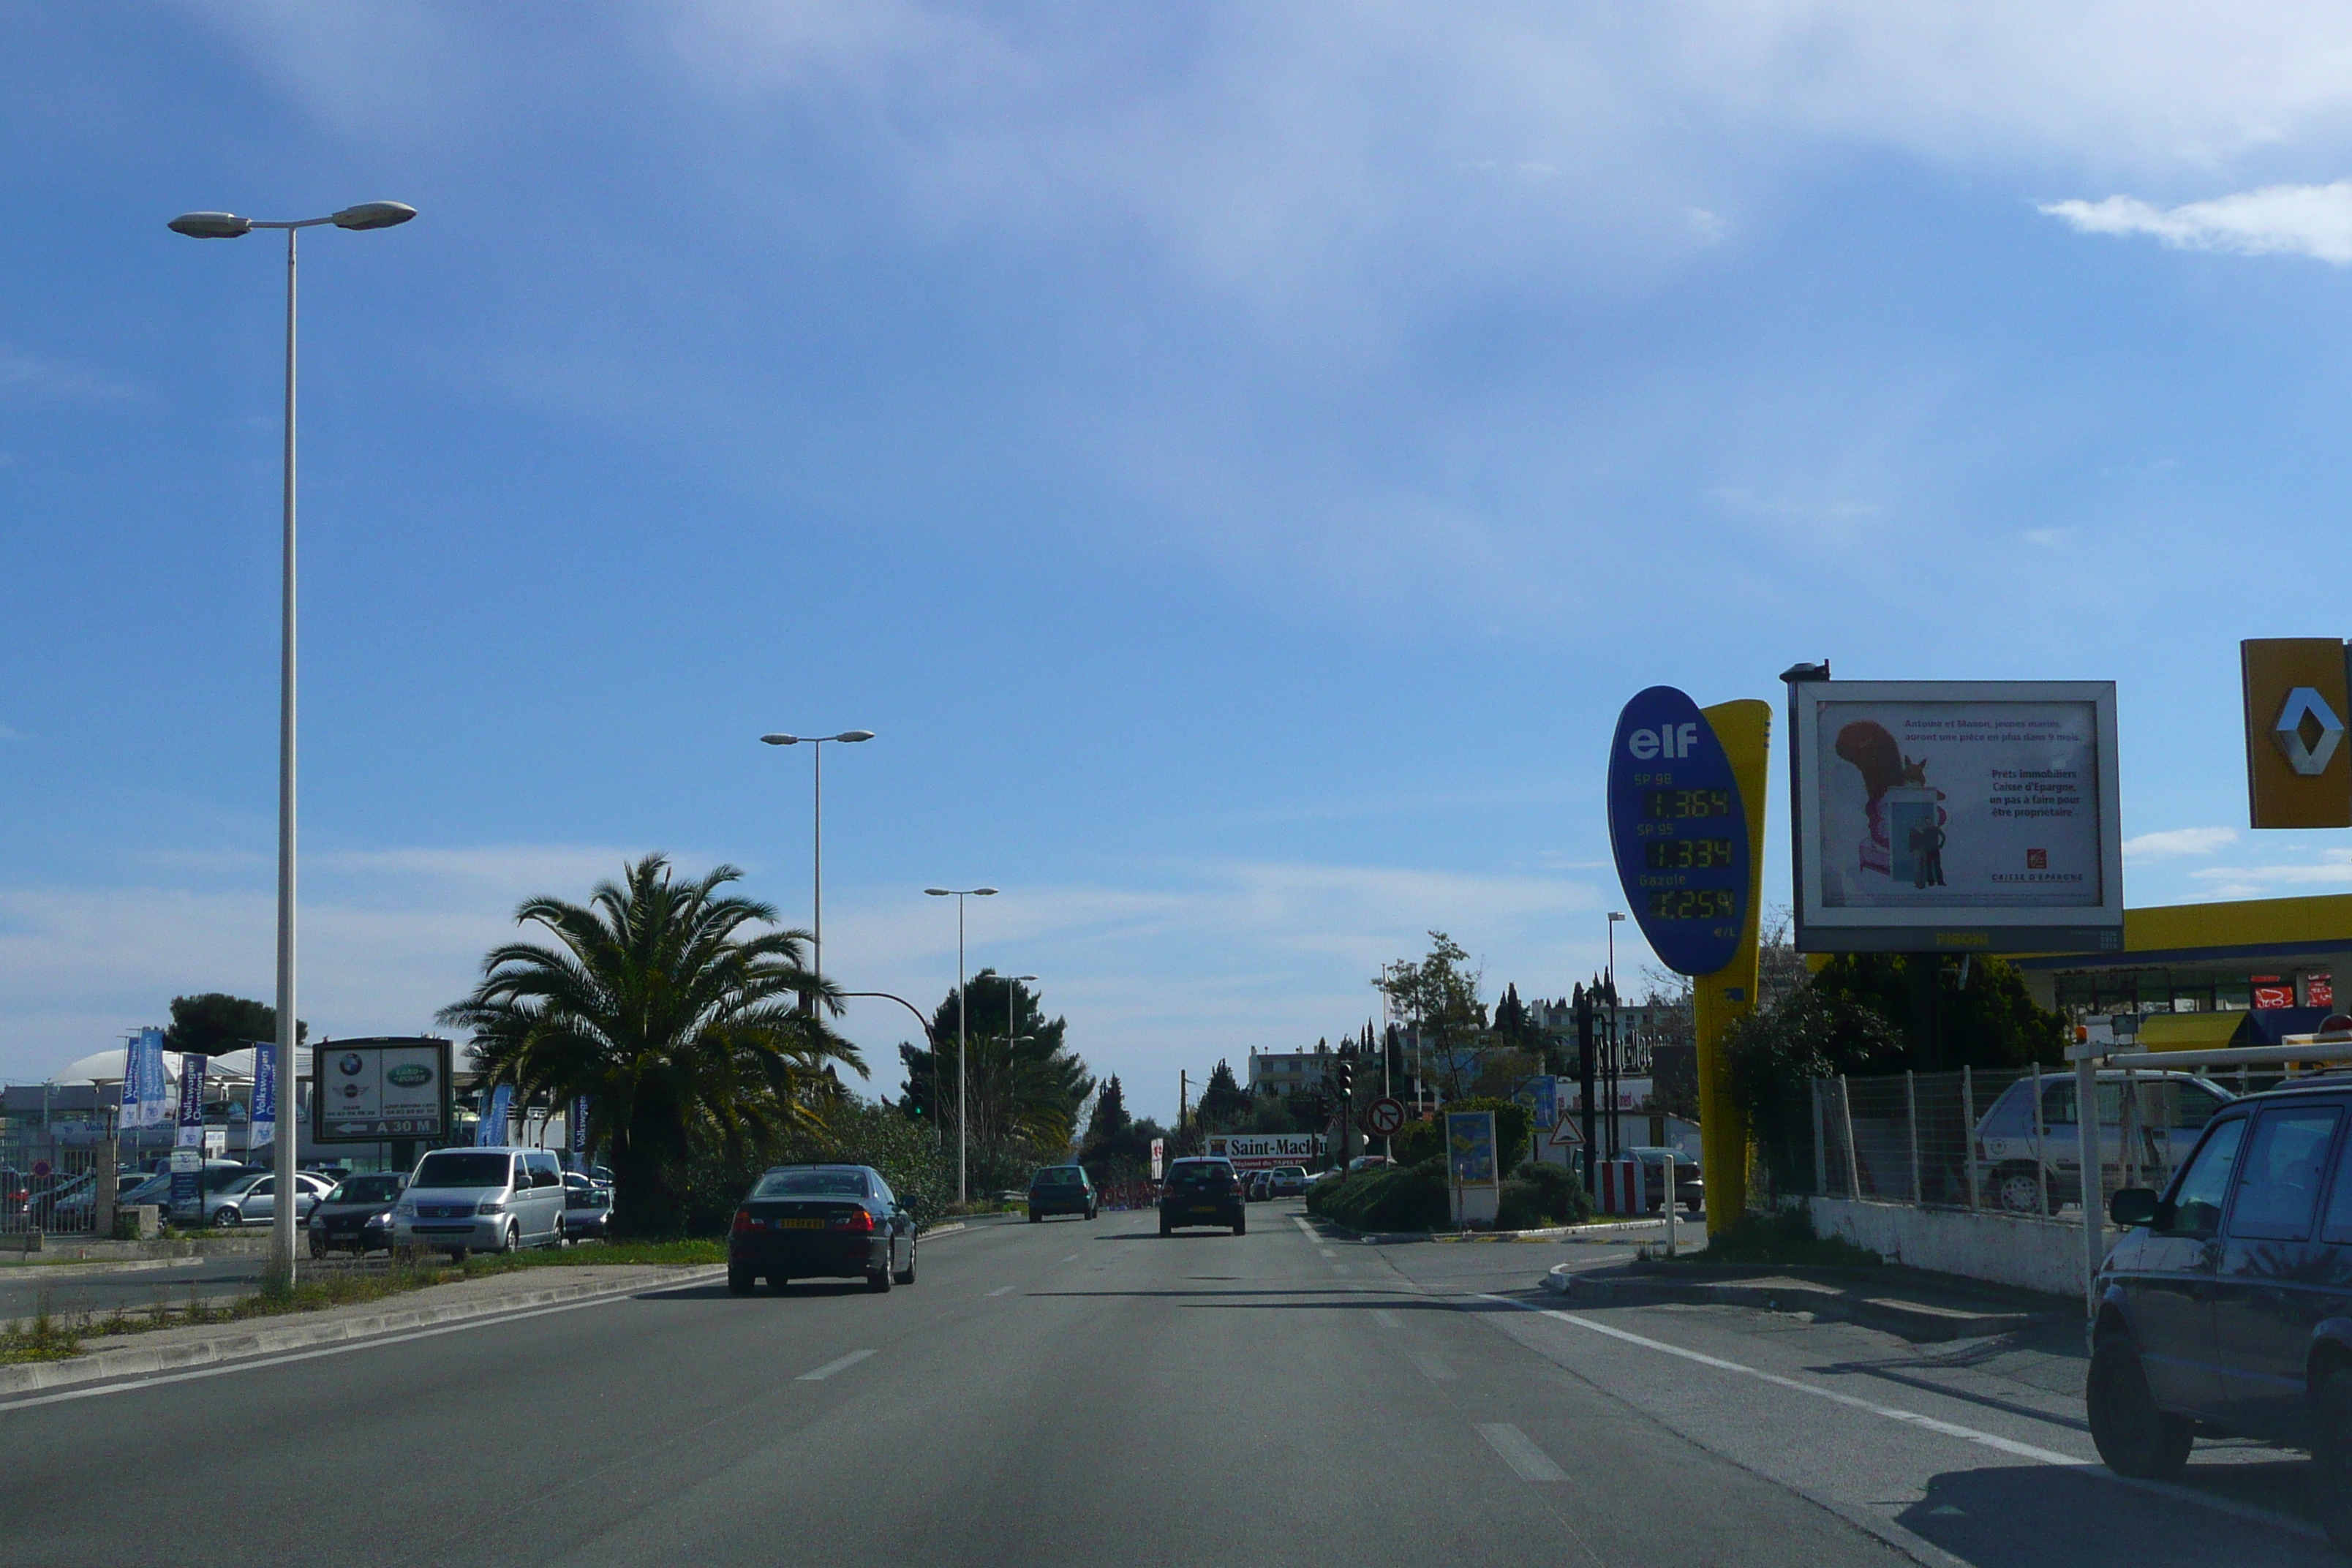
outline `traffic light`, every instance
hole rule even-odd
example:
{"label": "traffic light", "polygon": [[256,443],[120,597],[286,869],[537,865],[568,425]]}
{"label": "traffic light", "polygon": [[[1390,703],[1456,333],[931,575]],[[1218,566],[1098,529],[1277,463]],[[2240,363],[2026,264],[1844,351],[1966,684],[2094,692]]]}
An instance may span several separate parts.
{"label": "traffic light", "polygon": [[1353,1060],[1351,1057],[1344,1053],[1337,1058],[1334,1068],[1334,1074],[1336,1091],[1343,1098],[1351,1097]]}

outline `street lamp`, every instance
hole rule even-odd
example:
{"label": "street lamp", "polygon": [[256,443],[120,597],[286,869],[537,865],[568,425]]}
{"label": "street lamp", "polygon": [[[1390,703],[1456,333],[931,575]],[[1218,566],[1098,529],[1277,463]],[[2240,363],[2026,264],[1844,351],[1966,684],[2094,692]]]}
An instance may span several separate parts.
{"label": "street lamp", "polygon": [[186,212],[168,223],[172,231],[199,239],[239,237],[256,229],[283,229],[288,238],[283,435],[281,606],[281,684],[276,979],[277,1060],[276,1186],[268,1279],[273,1289],[290,1290],[294,1282],[298,1100],[296,996],[296,774],[297,606],[296,459],[297,233],[303,228],[331,225],[351,230],[386,229],[415,218],[416,209],[397,202],[371,202],[347,207],[323,218],[267,222],[218,212]]}
{"label": "street lamp", "polygon": [[956,897],[958,910],[958,961],[959,975],[957,994],[959,1067],[958,1071],[958,1204],[967,1203],[968,1147],[966,1068],[967,1055],[965,973],[965,900],[971,896],[994,896],[999,890],[992,887],[981,887],[969,889],[925,889],[927,896]]}
{"label": "street lamp", "polygon": [[[812,972],[822,979],[822,746],[829,742],[855,743],[873,739],[876,732],[856,729],[827,737],[805,737],[778,732],[760,737],[764,743],[780,746],[811,743],[814,755],[814,837],[813,871],[814,908],[812,939]],[[814,1014],[815,994],[812,992],[803,997],[804,1005]]]}

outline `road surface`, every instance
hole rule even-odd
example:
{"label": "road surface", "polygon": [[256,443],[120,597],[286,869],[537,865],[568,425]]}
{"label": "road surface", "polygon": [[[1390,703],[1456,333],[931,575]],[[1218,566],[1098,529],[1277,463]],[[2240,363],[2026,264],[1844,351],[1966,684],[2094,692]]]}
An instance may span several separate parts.
{"label": "road surface", "polygon": [[[1554,1315],[1534,1279],[1570,1248],[1504,1245],[1360,1246],[1316,1236],[1287,1203],[1252,1206],[1252,1234],[1159,1237],[1150,1215],[973,1228],[925,1245],[917,1284],[879,1297],[845,1283],[734,1299],[712,1284],[285,1357],[215,1374],[0,1402],[0,1564],[82,1563],[425,1564],[1429,1564],[1848,1565],[2334,1563],[2267,1500],[2134,1489],[2064,1459],[2088,1441],[2055,1417],[1842,1364],[1897,1365],[1885,1342],[1727,1309],[1626,1309]],[[177,1453],[198,1469],[175,1494]]]}

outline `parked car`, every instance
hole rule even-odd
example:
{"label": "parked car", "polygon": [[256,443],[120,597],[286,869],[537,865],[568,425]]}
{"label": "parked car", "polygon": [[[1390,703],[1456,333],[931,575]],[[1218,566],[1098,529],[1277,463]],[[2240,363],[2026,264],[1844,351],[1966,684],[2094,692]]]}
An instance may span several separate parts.
{"label": "parked car", "polygon": [[563,1234],[566,1242],[609,1240],[611,1232],[612,1203],[610,1188],[600,1188],[589,1176],[574,1172],[565,1172],[562,1178],[564,1187]]}
{"label": "parked car", "polygon": [[782,1291],[792,1279],[863,1277],[870,1292],[887,1292],[894,1284],[914,1284],[916,1273],[917,1225],[878,1173],[864,1165],[798,1164],[774,1167],[761,1175],[736,1209],[730,1227],[727,1279],[730,1294],[746,1295],[762,1277],[772,1290]]}
{"label": "parked car", "polygon": [[1253,1170],[1244,1176],[1245,1198],[1249,1202],[1263,1202],[1268,1198],[1270,1172],[1265,1170]]}
{"label": "parked car", "polygon": [[2189,1157],[2164,1189],[2124,1188],[2110,1202],[2110,1217],[2129,1227],[2099,1270],[2086,1403],[2093,1440],[2109,1468],[2131,1479],[2166,1479],[2183,1468],[2198,1435],[2252,1438],[2311,1450],[2313,1508],[2338,1549],[2352,1550],[2352,1078],[2336,1075],[2249,1097],[2219,1109]]}
{"label": "parked car", "polygon": [[394,1248],[394,1239],[393,1211],[407,1179],[396,1172],[352,1175],[333,1186],[309,1213],[307,1226],[310,1254],[315,1258],[347,1249],[358,1255]]}
{"label": "parked car", "polygon": [[[207,1198],[232,1184],[247,1178],[269,1173],[269,1168],[226,1159],[208,1160],[198,1173],[200,1193]],[[169,1209],[172,1174],[166,1168],[131,1185],[118,1187],[117,1208],[152,1205]]]}
{"label": "parked car", "polygon": [[559,1246],[562,1240],[563,1185],[555,1156],[547,1151],[507,1146],[437,1150],[425,1154],[394,1208],[395,1244],[445,1250],[460,1258],[469,1250],[505,1252],[521,1247]]}
{"label": "parked car", "polygon": [[[2081,1199],[2075,1074],[2069,1071],[2022,1078],[2003,1091],[1979,1119],[1975,1132],[1986,1206],[2012,1213],[2049,1213]],[[2130,1120],[2137,1144],[2137,1163],[2144,1169],[2165,1174],[2175,1169],[2216,1111],[2235,1099],[2230,1091],[2201,1077],[2183,1071],[2145,1071],[2130,1076],[2118,1068],[2097,1074],[2102,1157],[2116,1171],[2126,1166],[2124,1092],[2127,1078],[2137,1079],[2139,1101]],[[2039,1169],[2036,1161],[2033,1097],[2041,1095],[2042,1121]]]}
{"label": "parked car", "polygon": [[1025,1197],[1030,1222],[1034,1223],[1055,1214],[1076,1215],[1090,1222],[1097,1216],[1098,1200],[1092,1184],[1083,1166],[1070,1164],[1044,1167],[1035,1172]]}
{"label": "parked car", "polygon": [[[241,1182],[233,1193],[226,1192],[214,1199],[210,1222],[217,1228],[236,1228],[243,1226],[267,1224],[273,1218],[278,1182],[273,1173],[248,1182]],[[306,1172],[297,1172],[293,1179],[296,1186],[295,1216],[298,1224],[305,1220],[320,1199],[334,1189],[335,1183]]]}
{"label": "parked car", "polygon": [[1176,1160],[1168,1165],[1160,1206],[1160,1234],[1165,1237],[1180,1227],[1209,1226],[1229,1226],[1235,1237],[1246,1234],[1245,1201],[1235,1168],[1227,1158],[1189,1157]]}
{"label": "parked car", "polygon": [[1624,1154],[1640,1162],[1643,1169],[1644,1184],[1643,1202],[1645,1211],[1662,1206],[1665,1171],[1670,1164],[1674,1172],[1675,1196],[1677,1205],[1695,1215],[1704,1209],[1705,1185],[1697,1159],[1682,1150],[1660,1146],[1636,1146],[1624,1149]]}
{"label": "parked car", "polygon": [[1278,1167],[1268,1173],[1268,1194],[1270,1197],[1297,1196],[1303,1194],[1308,1184],[1307,1173],[1303,1166]]}
{"label": "parked car", "polygon": [[1384,1168],[1391,1165],[1394,1162],[1389,1157],[1384,1155],[1366,1154],[1349,1160],[1346,1168],[1347,1173],[1351,1175],[1366,1171]]}

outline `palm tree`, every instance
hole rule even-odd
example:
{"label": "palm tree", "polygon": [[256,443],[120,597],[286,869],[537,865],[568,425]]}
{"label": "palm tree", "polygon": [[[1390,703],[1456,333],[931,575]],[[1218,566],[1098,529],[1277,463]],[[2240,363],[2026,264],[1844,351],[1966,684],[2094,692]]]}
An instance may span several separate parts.
{"label": "palm tree", "polygon": [[674,1235],[685,1211],[679,1182],[690,1152],[716,1147],[736,1160],[788,1127],[813,1125],[837,1086],[836,1064],[866,1073],[856,1049],[828,1029],[817,1009],[839,1013],[835,985],[803,967],[806,933],[793,930],[746,931],[775,921],[772,906],[717,891],[742,873],[722,865],[698,880],[674,880],[667,858],[656,853],[627,867],[622,883],[600,882],[586,906],[541,896],[520,904],[515,920],[552,934],[554,946],[518,941],[490,951],[474,993],[438,1016],[473,1032],[472,1054],[488,1084],[511,1083],[519,1100],[542,1098],[559,1105],[587,1097],[591,1139],[609,1149],[616,1184],[615,1228],[631,1235]]}

